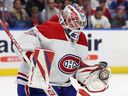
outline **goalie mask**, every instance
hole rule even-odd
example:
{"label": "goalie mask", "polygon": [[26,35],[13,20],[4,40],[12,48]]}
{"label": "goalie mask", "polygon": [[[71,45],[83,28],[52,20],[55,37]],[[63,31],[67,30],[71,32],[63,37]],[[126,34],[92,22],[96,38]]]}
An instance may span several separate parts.
{"label": "goalie mask", "polygon": [[71,5],[67,5],[64,9],[62,13],[61,20],[60,18],[60,23],[63,24],[66,31],[66,32],[70,38],[74,41],[78,41],[79,37],[79,35],[82,29],[86,27],[87,23],[86,17],[84,11],[83,12],[82,8],[80,8],[77,4],[73,4]]}

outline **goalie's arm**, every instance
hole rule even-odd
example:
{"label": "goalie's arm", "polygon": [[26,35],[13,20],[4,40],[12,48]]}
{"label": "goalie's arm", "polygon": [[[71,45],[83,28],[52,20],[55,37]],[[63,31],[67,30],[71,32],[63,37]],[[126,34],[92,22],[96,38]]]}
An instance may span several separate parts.
{"label": "goalie's arm", "polygon": [[[18,42],[26,56],[27,56],[29,59],[32,53],[33,53],[36,48],[46,48],[49,41],[50,40],[46,38],[41,34],[40,33],[37,29],[38,28],[34,27],[32,28],[21,34],[21,35],[18,40]],[[18,54],[18,52],[17,47],[16,49],[14,45],[14,49],[17,54]]]}
{"label": "goalie's arm", "polygon": [[[23,44],[23,45],[20,46],[19,41],[18,43],[10,32],[6,27],[2,21],[1,19],[0,21],[0,25],[2,26],[6,33],[14,44],[15,45],[15,49],[16,47],[18,51],[25,61],[29,64],[31,64],[31,62],[29,58],[28,58],[26,54],[27,52],[28,51],[33,51],[33,49],[34,49],[38,46],[32,46],[34,47],[27,46],[30,44],[31,46],[31,44],[27,42],[29,41],[24,42],[25,43],[22,42],[20,43]],[[49,86],[48,90],[44,90],[47,95],[50,96],[58,96],[56,93],[56,92],[52,87],[51,85],[47,85]],[[29,34],[28,35],[25,35],[22,37],[21,35],[22,38],[19,40],[30,40],[27,38],[25,38],[29,35],[30,36],[34,37],[33,36],[37,37],[36,36],[38,35],[34,34],[31,34],[32,30],[30,33],[29,32],[25,34]],[[51,91],[54,91],[55,93],[56,94],[51,94]],[[32,45],[34,43],[35,44],[38,42],[33,42]],[[24,43],[27,44],[24,46]],[[41,41],[39,39],[36,40]],[[33,33],[36,32],[35,30]],[[24,52],[25,50],[26,52],[26,53]],[[25,49],[22,49],[23,48]]]}

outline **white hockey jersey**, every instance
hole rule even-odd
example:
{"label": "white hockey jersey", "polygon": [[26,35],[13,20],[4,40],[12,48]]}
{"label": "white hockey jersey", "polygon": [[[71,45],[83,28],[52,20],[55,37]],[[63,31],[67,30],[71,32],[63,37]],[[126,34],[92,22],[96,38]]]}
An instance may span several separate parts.
{"label": "white hockey jersey", "polygon": [[[78,68],[82,67],[84,63],[81,62],[86,59],[88,49],[87,45],[87,41],[84,33],[81,32],[79,38],[78,42],[76,43],[71,42],[67,35],[65,33],[64,29],[61,24],[60,24],[56,22],[47,22],[43,24],[38,26],[34,27],[27,32],[26,32],[22,35],[19,43],[23,49],[23,50],[28,51],[32,51],[36,48],[38,47],[41,48],[52,50],[54,51],[54,57],[53,59],[51,68],[50,73],[50,78],[49,78],[51,85],[60,86],[69,86],[71,85],[70,81],[70,77],[74,75],[76,72]],[[34,85],[32,81],[30,87],[36,87],[35,84]],[[43,78],[38,76],[35,78]],[[26,67],[23,67],[20,69],[24,68]],[[24,73],[23,71],[20,73]],[[26,70],[29,71],[31,70]],[[36,76],[35,74],[34,76]]]}

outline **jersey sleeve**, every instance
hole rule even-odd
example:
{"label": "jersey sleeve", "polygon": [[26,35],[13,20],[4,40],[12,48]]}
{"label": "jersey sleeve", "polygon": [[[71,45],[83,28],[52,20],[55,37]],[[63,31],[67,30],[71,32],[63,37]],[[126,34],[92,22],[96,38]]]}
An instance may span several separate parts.
{"label": "jersey sleeve", "polygon": [[28,31],[23,33],[20,37],[18,41],[22,49],[25,51],[27,50],[32,51],[37,47],[40,47],[40,43],[36,32],[34,29],[34,27],[28,30]]}

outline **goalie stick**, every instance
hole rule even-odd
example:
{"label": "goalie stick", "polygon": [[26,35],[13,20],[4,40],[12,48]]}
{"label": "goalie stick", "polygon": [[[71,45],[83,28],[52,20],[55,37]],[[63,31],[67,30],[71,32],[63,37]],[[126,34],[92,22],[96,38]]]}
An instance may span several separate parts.
{"label": "goalie stick", "polygon": [[[10,39],[18,50],[21,56],[27,63],[27,64],[31,65],[31,62],[29,58],[28,58],[23,50],[16,40],[11,33],[4,24],[2,20],[0,18],[0,24]],[[44,90],[47,95],[50,96],[58,96],[56,92],[50,84],[48,86],[48,90]],[[47,82],[47,81],[46,80],[46,82]],[[49,83],[49,82],[48,81],[48,83]]]}

